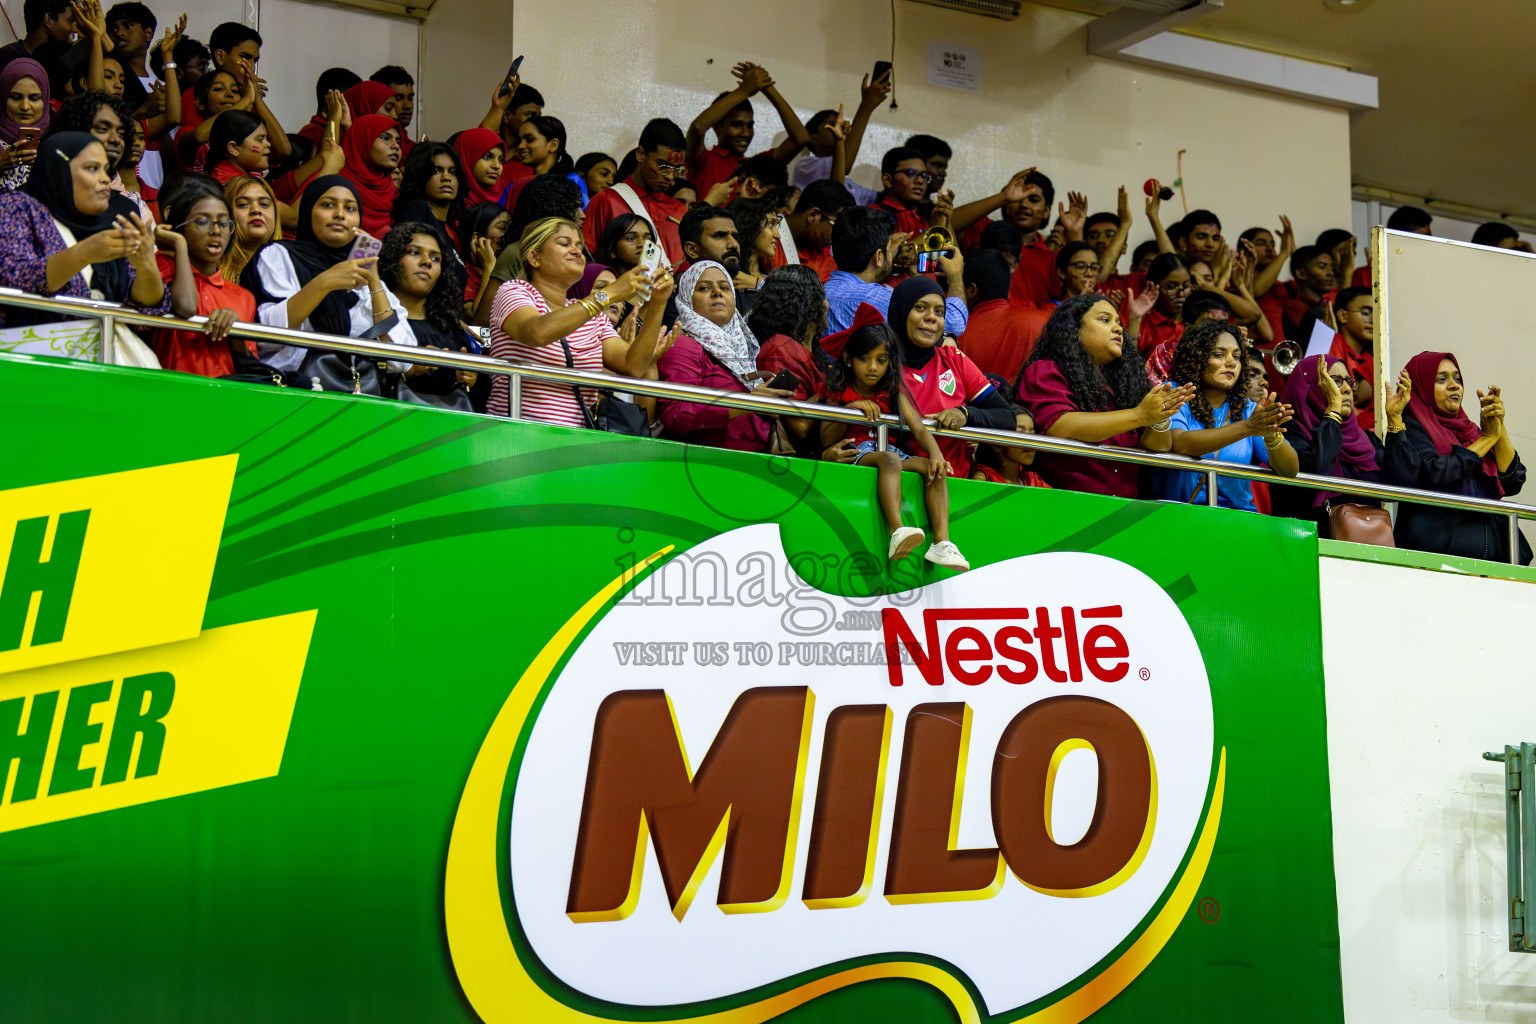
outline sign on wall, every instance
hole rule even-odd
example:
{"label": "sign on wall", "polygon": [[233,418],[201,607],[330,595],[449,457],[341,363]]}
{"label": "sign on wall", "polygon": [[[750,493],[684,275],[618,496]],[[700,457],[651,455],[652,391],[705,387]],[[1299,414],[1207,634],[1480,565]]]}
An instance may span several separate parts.
{"label": "sign on wall", "polygon": [[969,91],[979,91],[981,82],[981,53],[974,48],[938,41],[930,41],[928,45],[927,80],[930,84]]}
{"label": "sign on wall", "polygon": [[955,482],[953,534],[977,567],[962,575],[885,559],[872,473],[404,408],[387,402],[5,357],[0,382],[17,400],[0,418],[54,427],[0,471],[0,744],[10,755],[0,826],[14,944],[0,975],[18,1019],[83,1020],[784,1021],[1342,1021],[1318,642],[1316,546],[1307,527],[1237,513]]}

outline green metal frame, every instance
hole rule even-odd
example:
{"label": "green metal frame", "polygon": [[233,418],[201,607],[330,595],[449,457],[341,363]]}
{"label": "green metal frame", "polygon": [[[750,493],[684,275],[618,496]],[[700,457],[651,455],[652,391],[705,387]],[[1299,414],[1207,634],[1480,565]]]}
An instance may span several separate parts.
{"label": "green metal frame", "polygon": [[1509,949],[1515,952],[1536,953],[1536,936],[1527,929],[1525,895],[1536,891],[1536,744],[1526,742],[1517,747],[1507,745],[1502,753],[1484,752],[1485,760],[1504,762],[1505,768],[1506,800],[1506,846],[1509,917]]}

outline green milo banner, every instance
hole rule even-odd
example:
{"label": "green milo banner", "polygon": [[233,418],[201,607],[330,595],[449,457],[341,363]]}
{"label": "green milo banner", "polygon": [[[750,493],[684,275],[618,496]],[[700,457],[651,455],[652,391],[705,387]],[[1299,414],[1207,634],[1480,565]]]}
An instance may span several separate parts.
{"label": "green milo banner", "polygon": [[1309,525],[1226,511],[953,481],[953,536],[974,567],[958,575],[920,560],[889,564],[870,471],[444,413],[393,403],[39,359],[0,359],[0,567],[0,878],[4,878],[0,1018],[17,1021],[270,1022],[1027,1022],[1342,1021],[1321,663],[1316,542]]}

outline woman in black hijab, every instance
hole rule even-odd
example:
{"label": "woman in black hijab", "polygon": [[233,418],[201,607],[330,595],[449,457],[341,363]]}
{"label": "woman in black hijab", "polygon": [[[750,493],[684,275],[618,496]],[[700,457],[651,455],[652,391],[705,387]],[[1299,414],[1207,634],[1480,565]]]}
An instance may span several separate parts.
{"label": "woman in black hijab", "polygon": [[[257,297],[259,321],[277,327],[415,346],[416,340],[399,301],[380,280],[376,257],[351,259],[353,245],[359,234],[360,202],[355,184],[340,175],[324,175],[311,180],[300,198],[296,240],[271,242],[258,251],[242,274],[241,283]],[[318,378],[323,389],[378,395],[381,387],[376,365],[366,357],[261,342],[261,359],[275,368]],[[389,362],[389,371],[403,373],[411,364]]]}
{"label": "woman in black hijab", "polygon": [[[902,281],[894,290],[889,303],[887,321],[897,338],[902,365],[901,384],[922,417],[934,417],[939,428],[975,427],[985,429],[1014,430],[1014,413],[1006,400],[979,369],[958,347],[943,344],[945,304],[943,289],[929,277],[919,276]],[[968,478],[972,470],[969,443],[939,436],[938,444],[958,477]]]}
{"label": "woman in black hijab", "polygon": [[[0,285],[41,294],[103,299],[155,314],[166,313],[170,298],[156,267],[153,226],[112,203],[107,153],[101,143],[86,133],[62,132],[44,139],[23,191],[0,195]],[[67,315],[8,309],[3,324],[11,327],[68,319]]]}

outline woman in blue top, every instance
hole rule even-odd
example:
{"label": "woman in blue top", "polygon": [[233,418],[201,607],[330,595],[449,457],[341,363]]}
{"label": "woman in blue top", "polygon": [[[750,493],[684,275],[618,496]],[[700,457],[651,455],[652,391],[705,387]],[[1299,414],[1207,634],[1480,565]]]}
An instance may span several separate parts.
{"label": "woman in blue top", "polygon": [[[1209,460],[1269,466],[1277,475],[1293,477],[1298,473],[1299,459],[1280,428],[1293,417],[1292,407],[1278,403],[1271,392],[1259,404],[1245,397],[1247,345],[1235,327],[1225,321],[1207,320],[1186,329],[1172,357],[1169,380],[1198,386],[1193,399],[1171,417],[1172,453]],[[1206,504],[1206,477],[1204,473],[1160,470],[1156,474],[1156,497],[1163,500]],[[1218,483],[1218,505],[1256,512],[1250,482],[1222,476]]]}

